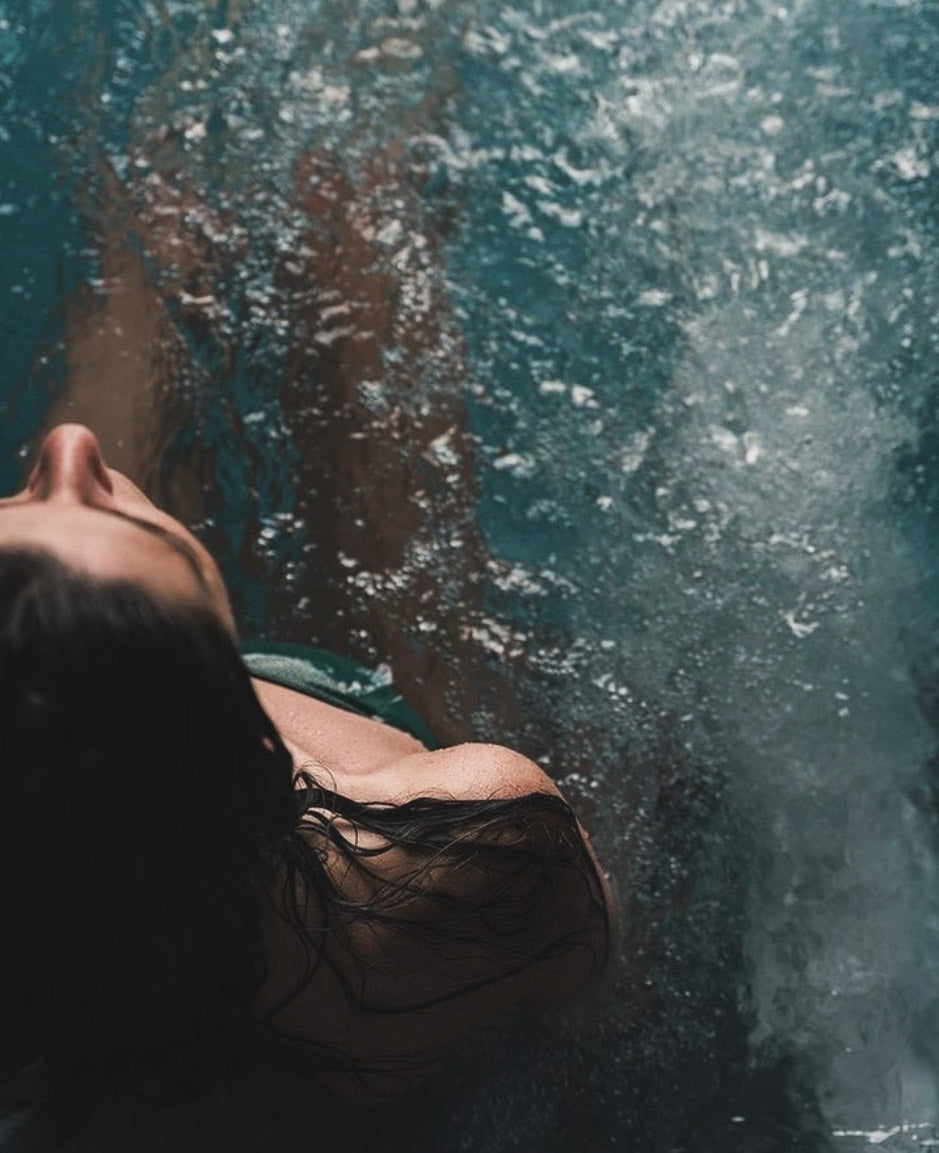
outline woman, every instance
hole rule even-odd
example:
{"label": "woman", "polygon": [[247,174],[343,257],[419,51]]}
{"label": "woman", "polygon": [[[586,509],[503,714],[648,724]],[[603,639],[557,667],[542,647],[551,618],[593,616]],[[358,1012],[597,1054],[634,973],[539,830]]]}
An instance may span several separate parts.
{"label": "woman", "polygon": [[262,1059],[302,1070],[340,1098],[369,1104],[396,1096],[429,1074],[455,1043],[501,1010],[567,999],[598,974],[609,951],[610,895],[585,837],[551,781],[525,757],[494,745],[468,745],[432,751],[404,730],[250,674],[238,652],[232,610],[217,566],[198,540],[104,461],[90,430],[71,423],[52,429],[23,492],[0,501],[0,909],[7,942],[0,956],[1,1074],[23,1075],[30,1099],[85,1103],[125,1093],[167,1096],[196,1093]]}

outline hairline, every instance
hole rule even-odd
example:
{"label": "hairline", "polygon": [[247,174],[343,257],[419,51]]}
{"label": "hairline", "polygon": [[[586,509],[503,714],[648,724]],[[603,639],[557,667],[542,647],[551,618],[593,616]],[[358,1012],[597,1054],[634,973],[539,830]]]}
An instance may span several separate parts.
{"label": "hairline", "polygon": [[[126,522],[162,540],[179,556],[186,562],[188,568],[202,590],[211,595],[211,588],[192,548],[169,529],[155,523],[118,510],[84,506],[90,511],[104,514]],[[14,505],[0,505],[0,513],[9,508],[23,507]]]}

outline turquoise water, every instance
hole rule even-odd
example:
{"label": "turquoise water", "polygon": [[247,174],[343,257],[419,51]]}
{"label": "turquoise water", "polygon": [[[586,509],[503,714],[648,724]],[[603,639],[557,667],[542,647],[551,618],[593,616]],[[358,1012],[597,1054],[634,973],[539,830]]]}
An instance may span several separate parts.
{"label": "turquoise water", "polygon": [[[426,1148],[481,1150],[742,1150],[915,1149],[935,1141],[939,954],[936,883],[937,573],[937,235],[939,10],[927,2],[706,0],[337,3],[23,2],[0,4],[0,346],[3,358],[2,484],[11,488],[43,422],[73,416],[102,430],[106,449],[201,532],[223,563],[245,630],[322,643],[387,667],[446,738],[500,738],[536,756],[573,795],[634,909],[638,932],[597,1014],[494,1037],[449,1097]],[[650,961],[638,980],[624,962],[641,945]]]}

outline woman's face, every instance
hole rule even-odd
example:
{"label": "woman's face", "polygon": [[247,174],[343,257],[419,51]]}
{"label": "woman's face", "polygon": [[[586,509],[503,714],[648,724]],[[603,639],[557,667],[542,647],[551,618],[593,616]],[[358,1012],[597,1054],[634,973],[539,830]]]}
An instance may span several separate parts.
{"label": "woman's face", "polygon": [[26,487],[15,495],[0,499],[0,547],[31,546],[42,548],[75,569],[105,580],[132,581],[161,598],[209,605],[234,635],[235,627],[229,600],[217,565],[202,544],[175,519],[155,506],[129,479],[105,465],[94,433],[80,424],[60,424],[45,437]]}

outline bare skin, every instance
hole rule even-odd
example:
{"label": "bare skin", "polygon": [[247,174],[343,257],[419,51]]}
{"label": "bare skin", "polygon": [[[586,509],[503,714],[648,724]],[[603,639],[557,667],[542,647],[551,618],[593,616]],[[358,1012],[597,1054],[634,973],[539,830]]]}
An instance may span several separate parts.
{"label": "bare skin", "polygon": [[[182,524],[158,508],[126,477],[105,465],[95,436],[83,425],[65,423],[49,432],[24,490],[0,501],[0,547],[40,546],[73,567],[100,578],[130,580],[158,598],[207,605],[235,637],[235,625],[223,580],[211,555]],[[527,758],[500,745],[464,744],[431,752],[407,734],[282,687],[254,679],[256,692],[295,760],[321,782],[353,800],[402,803],[420,796],[462,800],[508,798],[538,793],[559,794],[551,779]],[[595,962],[577,950],[539,969],[489,983],[432,1009],[362,1015],[347,997],[335,974],[326,969],[274,1019],[281,1030],[334,1046],[362,1062],[368,1072],[321,1074],[319,1078],[330,1091],[355,1102],[371,1103],[396,1095],[431,1072],[452,1045],[493,1015],[514,1005],[565,1000],[594,975]],[[475,951],[448,959],[452,974],[428,961],[405,933],[377,936],[371,931],[354,942],[356,967],[366,974],[366,998],[385,1004],[396,996],[416,1000],[453,979],[468,985],[492,975],[474,970]],[[305,958],[272,903],[263,926],[271,972],[256,1004],[259,1013],[272,1007],[299,982]],[[569,893],[556,893],[557,911],[546,931],[578,930],[583,911]],[[375,858],[390,875],[403,866],[395,852]],[[341,890],[347,879],[342,859],[333,854],[334,880]],[[612,915],[610,889],[594,858]],[[345,832],[356,839],[365,834],[351,828]]]}

